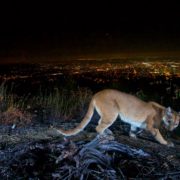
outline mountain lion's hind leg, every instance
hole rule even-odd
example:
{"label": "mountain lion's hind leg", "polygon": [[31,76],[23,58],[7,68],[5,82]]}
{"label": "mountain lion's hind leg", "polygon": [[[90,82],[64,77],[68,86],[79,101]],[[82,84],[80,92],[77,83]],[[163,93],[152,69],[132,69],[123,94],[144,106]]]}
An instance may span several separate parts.
{"label": "mountain lion's hind leg", "polygon": [[[96,126],[96,130],[99,134],[103,134],[105,130],[109,128],[114,122],[116,120],[116,116],[115,115],[110,117],[104,115],[104,117],[103,115],[99,121],[97,128]],[[108,130],[107,131],[108,133]]]}
{"label": "mountain lion's hind leg", "polygon": [[137,128],[136,127],[131,125],[130,131],[129,132],[129,136],[133,138],[136,138],[136,132]]}
{"label": "mountain lion's hind leg", "polygon": [[111,126],[111,123],[106,123],[102,122],[96,127],[96,131],[100,134],[103,134],[106,129]]}

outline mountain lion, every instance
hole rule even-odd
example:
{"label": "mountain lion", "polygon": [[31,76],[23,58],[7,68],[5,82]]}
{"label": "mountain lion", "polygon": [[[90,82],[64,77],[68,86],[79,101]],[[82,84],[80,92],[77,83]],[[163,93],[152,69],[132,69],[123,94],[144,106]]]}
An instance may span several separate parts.
{"label": "mountain lion", "polygon": [[136,137],[135,132],[137,128],[144,129],[150,132],[159,143],[170,146],[173,146],[173,143],[166,141],[161,134],[159,130],[160,126],[164,125],[166,129],[171,131],[178,127],[180,119],[180,115],[176,112],[171,109],[170,107],[166,108],[157,103],[153,102],[145,102],[134,96],[126,93],[111,89],[106,89],[97,93],[93,96],[91,101],[87,112],[85,116],[79,125],[75,128],[71,130],[67,130],[58,129],[58,132],[66,136],[76,135],[78,133],[83,130],[90,121],[95,108],[100,116],[100,119],[96,128],[96,131],[101,134],[108,128],[112,125],[119,115],[121,120],[131,125],[129,135],[132,137]]}

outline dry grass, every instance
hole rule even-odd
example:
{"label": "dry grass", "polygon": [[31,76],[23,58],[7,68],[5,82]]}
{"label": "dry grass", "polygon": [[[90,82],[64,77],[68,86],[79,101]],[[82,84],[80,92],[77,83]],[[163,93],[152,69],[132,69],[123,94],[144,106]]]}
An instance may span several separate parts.
{"label": "dry grass", "polygon": [[80,88],[72,90],[66,89],[61,89],[55,88],[51,92],[47,92],[47,90],[42,91],[40,90],[35,96],[25,95],[20,97],[15,94],[10,90],[7,90],[7,87],[5,83],[2,83],[0,87],[0,118],[1,116],[0,124],[17,124],[21,125],[30,123],[32,120],[39,121],[44,122],[42,121],[61,119],[66,120],[76,116],[81,116],[78,114],[83,114],[85,105],[89,103],[92,93],[89,89],[85,88]]}
{"label": "dry grass", "polygon": [[20,126],[31,123],[32,119],[32,115],[30,113],[26,112],[14,107],[9,107],[7,110],[7,111],[1,113],[0,118],[0,122],[1,124],[10,125],[16,125]]}
{"label": "dry grass", "polygon": [[61,90],[57,88],[55,88],[53,92],[42,94],[44,93],[40,93],[40,95],[33,98],[32,102],[34,102],[38,107],[42,107],[43,108],[47,111],[49,111],[49,113],[52,117],[56,118],[60,118],[67,119],[71,118],[78,112],[82,112],[84,108],[84,107],[89,101],[92,95],[92,92],[86,88],[80,88],[76,90],[67,90],[65,89]]}

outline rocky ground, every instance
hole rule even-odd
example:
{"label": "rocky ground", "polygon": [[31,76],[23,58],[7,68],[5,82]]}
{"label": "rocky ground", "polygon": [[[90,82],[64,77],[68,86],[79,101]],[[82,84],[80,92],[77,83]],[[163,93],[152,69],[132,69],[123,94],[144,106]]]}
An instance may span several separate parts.
{"label": "rocky ground", "polygon": [[[175,179],[180,179],[180,139],[172,134],[168,136],[165,132],[165,137],[176,143],[174,148],[167,147],[159,144],[147,133],[143,132],[139,134],[137,139],[130,138],[128,135],[128,126],[123,126],[123,128],[117,128],[116,123],[112,127],[113,135],[97,138],[93,124],[88,127],[85,131],[76,136],[65,138],[58,134],[54,128],[47,125],[40,124],[23,127],[1,126],[0,131],[0,175],[1,179],[114,179]],[[72,127],[72,123],[64,123],[63,127]]]}

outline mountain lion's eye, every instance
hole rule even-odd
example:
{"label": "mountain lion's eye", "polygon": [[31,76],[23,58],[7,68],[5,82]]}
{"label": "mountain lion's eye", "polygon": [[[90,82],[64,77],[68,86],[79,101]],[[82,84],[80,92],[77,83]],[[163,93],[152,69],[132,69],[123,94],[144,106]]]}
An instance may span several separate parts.
{"label": "mountain lion's eye", "polygon": [[171,120],[168,120],[168,123],[171,123]]}

